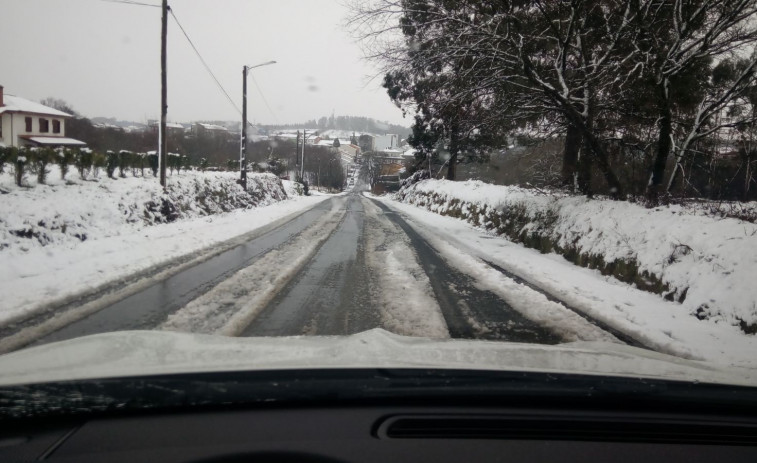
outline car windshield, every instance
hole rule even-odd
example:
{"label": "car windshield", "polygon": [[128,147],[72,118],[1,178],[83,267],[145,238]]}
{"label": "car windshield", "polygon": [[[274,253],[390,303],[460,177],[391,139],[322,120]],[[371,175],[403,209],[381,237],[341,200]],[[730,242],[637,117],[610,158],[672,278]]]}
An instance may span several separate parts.
{"label": "car windshield", "polygon": [[557,372],[757,386],[757,0],[534,1],[530,0],[216,0],[3,0],[0,70],[0,385],[207,371],[391,367]]}

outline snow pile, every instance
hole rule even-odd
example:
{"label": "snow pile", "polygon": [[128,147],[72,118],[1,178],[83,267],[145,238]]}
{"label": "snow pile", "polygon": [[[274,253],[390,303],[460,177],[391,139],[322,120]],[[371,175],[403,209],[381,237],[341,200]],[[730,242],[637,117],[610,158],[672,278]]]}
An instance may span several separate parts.
{"label": "snow pile", "polygon": [[56,165],[48,177],[48,184],[21,187],[15,186],[12,175],[6,173],[0,174],[0,190],[4,193],[0,202],[0,253],[26,252],[34,248],[52,245],[72,246],[79,242],[132,232],[145,226],[266,205],[286,199],[297,190],[293,185],[284,186],[281,180],[270,174],[250,174],[248,178],[248,192],[244,191],[236,182],[237,174],[229,172],[202,173],[198,172],[185,172],[169,177],[165,193],[154,177],[101,178],[92,180],[62,181]]}
{"label": "snow pile", "polygon": [[453,182],[442,180],[427,180],[405,186],[396,196],[398,200],[441,214],[459,218],[542,252],[557,252],[574,263],[596,269],[681,304],[692,316],[737,326],[749,334],[757,330],[757,292],[752,281],[757,271],[757,225],[733,218],[714,217],[701,207],[668,206],[649,209],[630,203],[542,193],[513,186],[496,186],[477,181]]}

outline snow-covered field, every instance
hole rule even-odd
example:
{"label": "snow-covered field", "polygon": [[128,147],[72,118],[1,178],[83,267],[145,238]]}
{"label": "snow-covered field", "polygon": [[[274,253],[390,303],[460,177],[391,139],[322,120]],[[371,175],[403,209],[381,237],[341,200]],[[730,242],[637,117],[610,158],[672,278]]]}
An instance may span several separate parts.
{"label": "snow-covered field", "polygon": [[232,245],[230,241],[278,220],[308,208],[328,197],[321,196],[301,197],[293,185],[268,174],[251,174],[248,180],[249,196],[237,185],[235,173],[212,173],[184,172],[169,177],[167,192],[163,193],[156,179],[130,177],[116,180],[101,178],[97,181],[81,181],[71,184],[61,181],[58,172],[50,172],[48,184],[17,188],[8,172],[0,175],[0,188],[8,192],[0,196],[0,292],[4,296],[0,311],[0,323],[8,323],[52,304],[62,303],[82,293],[98,289],[181,258],[188,259]]}
{"label": "snow-covered field", "polygon": [[[757,366],[757,336],[744,333],[738,324],[741,319],[749,323],[757,322],[757,290],[752,282],[757,270],[757,225],[733,219],[715,218],[698,210],[689,210],[676,206],[647,209],[628,203],[542,195],[518,188],[488,185],[480,182],[452,182],[431,180],[419,183],[399,193],[395,199],[380,198],[407,216],[420,233],[453,265],[476,277],[482,287],[497,288],[504,275],[480,261],[488,261],[541,288],[557,299],[659,351],[688,358],[712,361],[722,365]],[[522,228],[546,235],[557,241],[575,245],[584,253],[604,256],[606,262],[620,258],[634,258],[641,268],[660,276],[673,289],[689,288],[684,302],[668,301],[660,295],[640,290],[596,270],[578,267],[556,253],[542,253],[496,235],[496,228],[488,221],[493,214],[501,212],[506,216],[509,208],[517,208],[533,219]],[[702,321],[700,307],[705,306],[709,318]],[[679,251],[685,243],[689,252]]]}

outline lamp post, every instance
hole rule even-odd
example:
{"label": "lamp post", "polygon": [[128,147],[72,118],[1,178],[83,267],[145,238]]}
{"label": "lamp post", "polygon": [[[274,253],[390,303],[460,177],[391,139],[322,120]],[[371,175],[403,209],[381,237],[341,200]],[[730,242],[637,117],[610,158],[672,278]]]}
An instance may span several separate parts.
{"label": "lamp post", "polygon": [[240,168],[241,174],[240,179],[240,183],[245,191],[247,186],[246,165],[246,149],[247,139],[246,135],[247,119],[247,74],[249,70],[259,67],[276,63],[276,61],[269,61],[267,62],[252,66],[243,65],[243,97],[242,120],[242,126],[240,152]]}

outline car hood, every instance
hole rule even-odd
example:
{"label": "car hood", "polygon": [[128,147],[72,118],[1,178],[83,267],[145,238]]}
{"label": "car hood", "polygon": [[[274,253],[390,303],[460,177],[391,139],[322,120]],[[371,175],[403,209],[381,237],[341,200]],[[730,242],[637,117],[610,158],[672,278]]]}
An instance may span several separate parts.
{"label": "car hood", "polygon": [[608,376],[618,376],[756,386],[757,370],[721,367],[618,344],[599,342],[573,342],[554,346],[490,341],[417,338],[397,335],[378,328],[349,336],[317,336],[234,338],[222,336],[154,331],[125,331],[93,335],[30,348],[0,356],[0,385],[13,385],[63,381],[190,373],[345,368],[425,368],[569,373]]}

